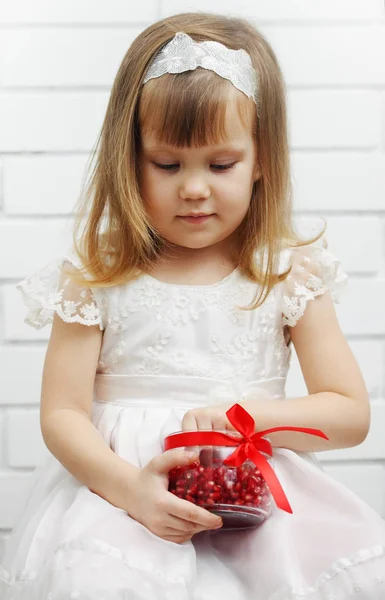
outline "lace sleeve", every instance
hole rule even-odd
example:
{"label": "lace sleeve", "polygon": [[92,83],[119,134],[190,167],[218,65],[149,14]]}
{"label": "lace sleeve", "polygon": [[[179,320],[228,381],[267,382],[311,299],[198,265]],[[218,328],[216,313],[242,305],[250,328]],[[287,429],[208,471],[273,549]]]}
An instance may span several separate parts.
{"label": "lace sleeve", "polygon": [[291,265],[292,269],[288,277],[282,284],[282,325],[294,326],[303,315],[309,301],[330,290],[333,301],[339,303],[341,291],[345,288],[348,278],[341,266],[340,262],[327,248],[327,242],[324,237],[310,245],[284,251],[283,266],[285,270]]}
{"label": "lace sleeve", "polygon": [[62,272],[62,266],[69,270],[77,268],[76,260],[68,254],[66,257],[53,261],[36,272],[19,282],[16,287],[22,294],[24,302],[28,309],[24,322],[34,328],[39,329],[52,322],[54,312],[64,321],[70,323],[76,322],[87,326],[98,325],[102,331],[106,324],[106,301],[105,290],[94,288],[87,288],[79,287],[67,274]]}

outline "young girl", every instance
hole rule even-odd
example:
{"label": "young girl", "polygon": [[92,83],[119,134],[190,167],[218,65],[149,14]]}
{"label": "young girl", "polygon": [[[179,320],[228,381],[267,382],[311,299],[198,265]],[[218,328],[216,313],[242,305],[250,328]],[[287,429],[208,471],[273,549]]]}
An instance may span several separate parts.
{"label": "young girl", "polygon": [[[102,130],[96,167],[79,213],[71,251],[18,284],[29,308],[26,322],[37,328],[53,322],[44,368],[41,403],[41,429],[51,456],[38,471],[26,510],[9,541],[0,575],[2,600],[205,600],[215,598],[245,600],[376,600],[385,599],[385,527],[382,518],[352,492],[325,474],[311,452],[359,445],[368,433],[370,417],[368,397],[360,371],[339,328],[333,304],[346,278],[337,259],[327,250],[323,234],[311,240],[300,240],[293,231],[290,206],[290,181],[284,83],[274,54],[265,39],[247,21],[206,14],[179,14],[151,25],[132,43],[117,73]],[[220,517],[168,492],[168,471],[196,460],[183,448],[164,451],[164,437],[177,430],[232,428],[225,412],[237,401],[254,417],[257,431],[276,426],[312,427],[324,431],[329,441],[299,432],[275,432],[270,437],[274,450],[274,470],[293,508],[293,515],[274,506],[272,515],[260,528],[236,531],[224,530]],[[292,346],[296,349],[309,393],[307,397],[283,400]]]}

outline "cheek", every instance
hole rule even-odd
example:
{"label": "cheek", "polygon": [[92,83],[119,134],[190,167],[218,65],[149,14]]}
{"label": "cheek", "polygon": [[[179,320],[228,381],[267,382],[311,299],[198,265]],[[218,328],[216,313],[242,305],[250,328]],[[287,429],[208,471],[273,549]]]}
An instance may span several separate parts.
{"label": "cheek", "polygon": [[174,189],[175,185],[173,187],[172,177],[168,178],[167,176],[158,175],[154,170],[150,170],[146,178],[145,185],[149,199],[150,197],[153,203],[157,202],[163,204],[165,199],[170,198],[170,192]]}
{"label": "cheek", "polygon": [[237,177],[227,179],[227,182],[223,179],[217,189],[217,195],[223,205],[227,208],[231,208],[238,213],[246,211],[250,202],[253,186],[253,181],[250,182],[249,174],[245,172],[244,177],[237,173]]}
{"label": "cheek", "polygon": [[144,168],[140,181],[140,189],[144,204],[149,213],[153,214],[157,212],[162,204],[162,196],[165,196],[164,183],[160,182],[158,177],[154,176],[152,169]]}
{"label": "cheek", "polygon": [[144,200],[144,204],[148,214],[158,225],[168,222],[171,215],[175,214],[176,208],[172,199],[172,195],[164,184],[159,182],[153,185],[147,185],[147,194]]}

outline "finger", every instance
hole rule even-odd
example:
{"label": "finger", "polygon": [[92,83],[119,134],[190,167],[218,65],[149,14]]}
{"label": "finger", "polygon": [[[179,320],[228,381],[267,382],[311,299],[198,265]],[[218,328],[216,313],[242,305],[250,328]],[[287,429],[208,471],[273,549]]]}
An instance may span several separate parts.
{"label": "finger", "polygon": [[170,533],[174,535],[179,534],[179,535],[188,533],[189,534],[194,534],[199,532],[210,528],[201,525],[193,522],[182,519],[171,514],[167,515],[167,523],[165,527],[166,533]]}
{"label": "finger", "polygon": [[171,470],[177,466],[184,466],[193,463],[198,457],[198,453],[187,452],[183,449],[178,448],[174,449],[168,450],[161,455],[154,458],[147,466],[150,471],[159,474],[168,475]]}
{"label": "finger", "polygon": [[191,540],[192,536],[187,534],[185,535],[166,535],[162,536],[164,540],[172,542],[178,544],[182,544],[187,542]]}
{"label": "finger", "polygon": [[237,431],[230,423],[226,423],[225,428],[228,431],[233,433]]}
{"label": "finger", "polygon": [[207,414],[203,414],[201,415],[197,415],[196,419],[197,425],[197,429],[200,430],[212,430],[213,428],[213,424],[211,419]]}
{"label": "finger", "polygon": [[222,430],[228,430],[229,426],[231,426],[230,422],[226,419],[225,414],[221,415],[222,414],[218,413],[212,416],[212,423],[213,429]]}
{"label": "finger", "polygon": [[197,423],[194,415],[195,414],[190,411],[188,411],[184,416],[182,420],[182,430],[185,431],[193,431],[197,429]]}
{"label": "finger", "polygon": [[171,498],[167,508],[168,512],[174,516],[204,526],[202,527],[213,528],[222,524],[222,519],[206,510],[201,507],[195,505],[191,502],[176,497],[172,494],[170,494]]}
{"label": "finger", "polygon": [[169,528],[164,528],[161,533],[151,530],[154,535],[157,535],[159,538],[176,543],[183,543],[191,539],[194,534],[190,534]]}
{"label": "finger", "polygon": [[214,454],[214,450],[212,446],[208,446],[210,447],[203,447],[200,449],[199,456],[199,460],[200,464],[204,467],[212,467]]}

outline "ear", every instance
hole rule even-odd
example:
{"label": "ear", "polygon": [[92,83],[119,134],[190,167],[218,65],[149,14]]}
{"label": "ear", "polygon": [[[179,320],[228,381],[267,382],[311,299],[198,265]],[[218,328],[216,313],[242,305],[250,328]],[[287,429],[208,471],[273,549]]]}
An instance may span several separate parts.
{"label": "ear", "polygon": [[258,181],[261,177],[262,176],[261,169],[259,163],[256,163],[253,173],[253,176],[254,182]]}

